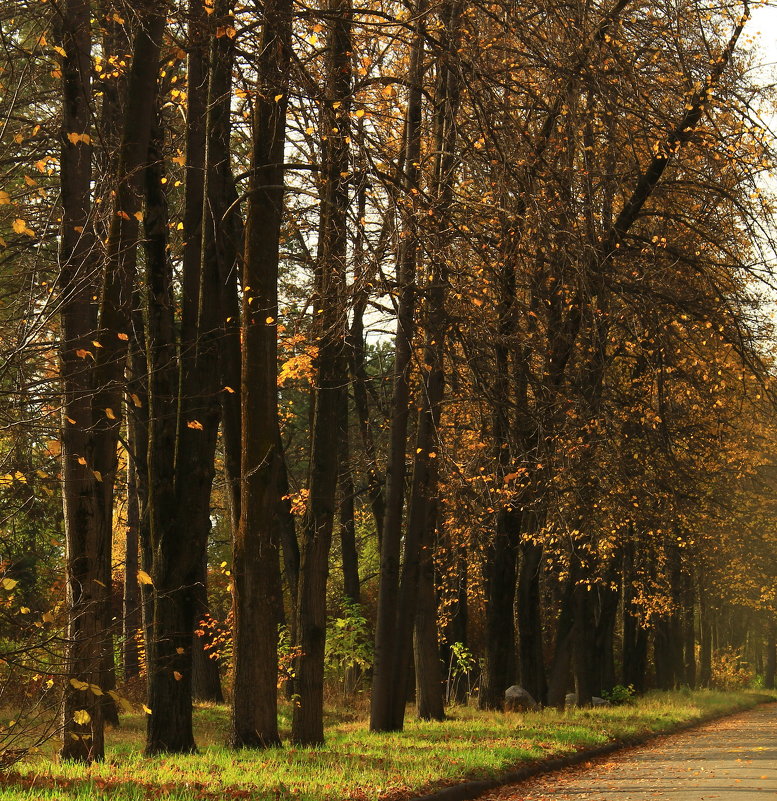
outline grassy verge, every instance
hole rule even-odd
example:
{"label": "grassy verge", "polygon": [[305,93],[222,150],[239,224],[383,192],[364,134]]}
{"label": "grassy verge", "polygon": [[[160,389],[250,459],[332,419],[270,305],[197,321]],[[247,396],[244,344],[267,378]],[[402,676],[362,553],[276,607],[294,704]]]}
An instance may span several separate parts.
{"label": "grassy verge", "polygon": [[114,801],[139,801],[151,798],[191,801],[199,798],[316,801],[398,799],[467,779],[493,777],[526,763],[649,733],[666,731],[684,723],[756,705],[764,696],[745,692],[689,692],[651,693],[631,705],[587,710],[545,711],[534,713],[484,713],[461,707],[452,710],[450,719],[441,723],[422,723],[410,719],[404,732],[393,734],[370,734],[364,721],[349,721],[333,712],[330,718],[326,745],[320,748],[293,748],[235,752],[223,747],[229,717],[225,707],[201,706],[196,711],[196,730],[201,751],[197,756],[144,758],[142,754],[144,722],[140,716],[125,717],[121,729],[109,732],[106,762],[89,768],[56,762],[50,753],[33,757],[0,785],[0,799],[8,801],[92,801],[110,798]]}

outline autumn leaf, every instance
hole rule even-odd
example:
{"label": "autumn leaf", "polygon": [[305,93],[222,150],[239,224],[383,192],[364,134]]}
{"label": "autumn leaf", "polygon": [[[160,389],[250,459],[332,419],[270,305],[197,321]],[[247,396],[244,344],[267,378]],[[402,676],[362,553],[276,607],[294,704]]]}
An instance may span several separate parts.
{"label": "autumn leaf", "polygon": [[116,416],[114,412],[111,408],[107,408],[103,411],[105,411],[105,415],[108,419],[112,420],[116,420]]}
{"label": "autumn leaf", "polygon": [[9,205],[11,202],[10,196],[7,192],[0,190],[0,205]]}
{"label": "autumn leaf", "polygon": [[2,588],[8,591],[12,590],[17,586],[18,582],[17,580],[10,578],[4,578],[0,581],[0,585],[2,585]]}
{"label": "autumn leaf", "polygon": [[73,714],[73,719],[76,724],[81,725],[87,725],[91,720],[91,716],[87,711],[82,709],[83,710],[76,710]]}
{"label": "autumn leaf", "polygon": [[16,218],[12,223],[12,229],[15,233],[20,234],[24,234],[33,237],[35,236],[35,232],[27,225],[26,221],[20,218]]}
{"label": "autumn leaf", "polygon": [[73,688],[80,691],[87,690],[89,687],[89,682],[82,681],[76,678],[70,678],[69,682]]}
{"label": "autumn leaf", "polygon": [[203,430],[203,424],[196,420],[192,420],[187,422],[187,427],[197,430]]}
{"label": "autumn leaf", "polygon": [[142,570],[138,570],[137,575],[137,580],[139,584],[153,586],[153,581],[150,575],[146,571]]}

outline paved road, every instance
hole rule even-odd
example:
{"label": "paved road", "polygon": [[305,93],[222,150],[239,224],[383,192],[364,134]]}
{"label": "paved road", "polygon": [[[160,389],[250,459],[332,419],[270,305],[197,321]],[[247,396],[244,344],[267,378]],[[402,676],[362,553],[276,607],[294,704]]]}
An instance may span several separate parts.
{"label": "paved road", "polygon": [[777,705],[771,704],[705,726],[686,733],[661,738],[652,744],[521,784],[502,788],[483,797],[483,801],[749,801],[777,801]]}

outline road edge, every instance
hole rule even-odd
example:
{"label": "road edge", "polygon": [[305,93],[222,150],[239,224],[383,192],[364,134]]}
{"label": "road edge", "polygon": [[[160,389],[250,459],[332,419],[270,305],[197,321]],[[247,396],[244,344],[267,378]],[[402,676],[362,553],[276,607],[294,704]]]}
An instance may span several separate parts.
{"label": "road edge", "polygon": [[426,794],[409,797],[405,801],[471,801],[492,790],[512,784],[519,784],[528,780],[620,752],[639,747],[653,741],[700,727],[706,724],[777,702],[773,697],[766,696],[752,705],[742,705],[724,712],[713,713],[679,723],[666,730],[658,732],[649,732],[631,737],[614,740],[603,745],[582,749],[566,755],[539,760],[509,771],[495,778],[464,781]]}

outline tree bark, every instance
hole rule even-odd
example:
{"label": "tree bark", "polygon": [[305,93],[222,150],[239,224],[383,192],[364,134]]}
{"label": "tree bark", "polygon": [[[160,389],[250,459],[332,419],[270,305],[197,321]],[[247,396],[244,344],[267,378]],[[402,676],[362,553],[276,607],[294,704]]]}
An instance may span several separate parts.
{"label": "tree bark", "polygon": [[764,674],[764,687],[771,690],[775,688],[775,675],[777,672],[777,627],[774,620],[770,617],[767,629],[766,650],[766,656]]}
{"label": "tree bark", "polygon": [[393,391],[388,464],[388,479],[383,534],[382,534],[374,665],[369,728],[373,731],[392,731],[398,729],[395,679],[398,643],[397,614],[400,580],[400,558],[405,488],[407,436],[409,415],[412,344],[415,327],[415,287],[418,252],[416,208],[420,177],[421,129],[424,65],[424,19],[427,7],[427,0],[416,0],[413,13],[414,36],[409,69],[409,93],[406,119],[403,188],[407,193],[409,207],[404,222],[406,236],[403,240],[398,259],[397,287],[398,291]]}
{"label": "tree bark", "polygon": [[293,8],[290,0],[271,0],[264,5],[264,26],[257,64],[258,88],[254,102],[253,141],[243,273],[241,411],[242,424],[240,521],[233,551],[234,587],[234,680],[231,742],[234,747],[266,747],[280,744],[277,725],[277,624],[282,603],[279,562],[278,483],[277,349],[278,283],[280,231],[283,208],[283,168]]}
{"label": "tree bark", "polygon": [[319,234],[321,241],[314,308],[318,341],[314,398],[308,503],[303,526],[297,617],[297,631],[301,652],[297,660],[295,687],[300,702],[294,706],[292,721],[292,740],[299,745],[323,743],[323,683],[326,627],[326,593],[329,554],[333,526],[338,464],[337,432],[344,385],[346,381],[345,340],[346,325],[345,290],[347,243],[348,178],[350,165],[351,37],[352,8],[350,0],[328,0],[327,34],[328,38],[325,101],[321,122],[327,132],[323,161],[322,178],[324,183]]}
{"label": "tree bark", "polygon": [[[90,453],[89,432],[92,427],[91,393],[94,385],[92,372],[77,352],[92,352],[91,341],[96,324],[91,274],[96,264],[95,242],[90,223],[92,163],[92,150],[88,138],[90,129],[91,71],[90,4],[81,0],[67,0],[63,18],[63,119],[61,137],[62,232],[60,243],[61,274],[59,280],[62,295],[60,361],[63,385],[62,442],[63,498],[66,545],[66,567],[68,620],[66,671],[67,679],[87,684],[85,691],[66,680],[61,757],[86,762],[104,758],[103,717],[100,700],[88,687],[101,685],[100,660],[104,637],[102,607],[108,602],[100,565],[106,544],[98,521],[99,511],[97,479],[89,462]],[[73,715],[83,709],[90,718],[86,723],[76,723]],[[73,133],[87,136],[87,140],[70,141]]]}

